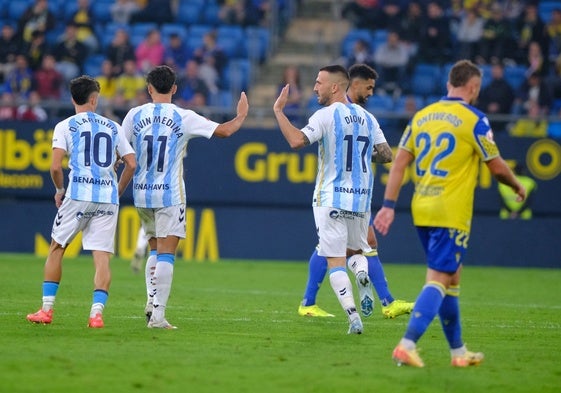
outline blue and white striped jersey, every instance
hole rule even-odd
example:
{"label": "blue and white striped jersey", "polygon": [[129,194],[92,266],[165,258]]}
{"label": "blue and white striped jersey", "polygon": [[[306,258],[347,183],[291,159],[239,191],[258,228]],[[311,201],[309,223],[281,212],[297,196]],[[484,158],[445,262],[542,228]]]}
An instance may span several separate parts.
{"label": "blue and white striped jersey", "polygon": [[75,200],[119,204],[117,175],[114,168],[117,158],[117,152],[120,157],[134,152],[127,141],[120,125],[113,121],[93,112],[80,112],[58,123],[54,129],[52,147],[65,150],[69,158],[69,180],[65,196]]}
{"label": "blue and white striped jersey", "polygon": [[184,109],[170,103],[148,103],[130,110],[123,121],[123,127],[126,137],[136,152],[137,166],[133,180],[133,194],[135,206],[145,208],[157,208],[177,205],[185,203],[186,196],[183,175],[183,160],[189,139],[196,137],[201,137],[211,138],[218,124],[190,110]]}
{"label": "blue and white striped jersey", "polygon": [[319,110],[312,115],[307,124],[302,130],[311,143],[318,142],[318,169],[313,199],[313,206],[327,206],[355,212],[366,212],[370,210],[373,182],[374,178],[372,173],[371,160],[374,145],[386,142],[385,137],[375,117],[357,104],[345,104],[337,102]]}

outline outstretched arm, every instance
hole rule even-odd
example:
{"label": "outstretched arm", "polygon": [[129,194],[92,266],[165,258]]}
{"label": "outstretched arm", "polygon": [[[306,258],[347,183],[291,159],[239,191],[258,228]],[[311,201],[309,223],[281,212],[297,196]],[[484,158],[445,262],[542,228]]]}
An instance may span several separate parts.
{"label": "outstretched arm", "polygon": [[240,129],[248,114],[249,108],[248,100],[245,92],[241,92],[239,100],[237,106],[237,113],[236,117],[231,120],[221,124],[217,126],[214,132],[214,136],[222,138],[226,138],[230,136],[236,132]]}
{"label": "outstretched arm", "polygon": [[310,142],[306,135],[299,129],[294,126],[286,116],[283,111],[284,108],[288,100],[289,86],[287,83],[283,88],[273,106],[273,110],[282,133],[292,149],[296,150],[309,145]]}

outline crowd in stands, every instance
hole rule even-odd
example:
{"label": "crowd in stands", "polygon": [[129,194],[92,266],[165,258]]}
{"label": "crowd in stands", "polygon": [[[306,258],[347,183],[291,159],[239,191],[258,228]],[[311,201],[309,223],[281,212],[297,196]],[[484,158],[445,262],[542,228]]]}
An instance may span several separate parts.
{"label": "crowd in stands", "polygon": [[541,117],[561,116],[561,1],[485,0],[450,0],[446,1],[422,0],[405,1],[397,0],[355,0],[346,2],[342,10],[342,17],[352,21],[353,27],[342,44],[342,59],[349,65],[359,62],[369,63],[379,72],[380,76],[377,86],[378,93],[391,95],[395,102],[402,95],[413,95],[425,102],[437,99],[445,93],[445,79],[450,66],[458,59],[467,58],[480,65],[485,72],[478,107],[492,115],[496,114]]}
{"label": "crowd in stands", "polygon": [[[184,107],[208,106],[213,94],[232,87],[226,84],[228,68],[235,59],[248,60],[248,49],[243,47],[250,40],[243,34],[251,28],[266,28],[273,0],[0,0],[0,87],[1,101],[0,120],[43,120],[46,116],[38,110],[40,103],[52,100],[69,100],[67,87],[70,80],[84,73],[96,77],[102,86],[101,105],[107,112],[119,107],[124,112],[134,105],[142,104],[148,99],[144,79],[145,73],[156,65],[166,64],[177,70],[179,91],[176,98]],[[262,61],[265,56],[260,46],[257,60]]]}

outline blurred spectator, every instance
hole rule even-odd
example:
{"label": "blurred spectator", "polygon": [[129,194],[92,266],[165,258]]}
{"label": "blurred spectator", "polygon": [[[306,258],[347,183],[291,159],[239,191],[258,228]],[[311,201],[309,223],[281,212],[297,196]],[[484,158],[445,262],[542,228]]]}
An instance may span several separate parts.
{"label": "blurred spectator", "polygon": [[169,66],[177,72],[175,73],[181,73],[187,62],[187,61],[193,57],[193,54],[191,50],[184,42],[181,36],[176,33],[171,33],[168,41],[165,46],[164,63]]}
{"label": "blurred spectator", "polygon": [[39,95],[41,100],[56,99],[61,99],[61,91],[64,81],[62,74],[56,70],[56,61],[53,55],[48,54],[43,57],[41,67],[33,73],[33,79],[34,83],[33,88]]}
{"label": "blurred spectator", "polygon": [[370,43],[369,43],[363,39],[357,39],[354,43],[351,53],[346,61],[348,68],[354,64],[363,63],[369,65],[370,67],[374,67],[374,59],[373,55],[371,51]]}
{"label": "blurred spectator", "polygon": [[515,96],[514,88],[504,79],[504,66],[500,63],[492,64],[491,71],[491,82],[486,86],[481,89],[477,105],[482,111],[490,115],[497,114],[510,114],[512,110],[512,106]]}
{"label": "blurred spectator", "polygon": [[219,12],[218,16],[222,23],[229,25],[242,25],[244,21],[245,17],[244,0],[219,0],[218,3],[220,5]]}
{"label": "blurred spectator", "polygon": [[74,23],[77,27],[77,39],[87,47],[90,53],[94,53],[98,50],[99,44],[98,40],[94,32],[94,17],[93,17],[89,0],[76,0],[77,5],[77,9],[67,22]]}
{"label": "blurred spectator", "polygon": [[509,135],[517,137],[547,137],[548,122],[542,111],[538,102],[534,100],[531,100],[526,103],[527,109],[526,114],[516,120],[509,129]]}
{"label": "blurred spectator", "polygon": [[221,75],[228,61],[225,53],[222,48],[219,47],[217,43],[217,38],[216,31],[207,32],[203,37],[203,42],[201,46],[194,51],[194,57],[200,65],[204,63],[214,68],[219,75]]}
{"label": "blurred spectator", "polygon": [[500,6],[505,19],[509,22],[514,22],[519,19],[523,12],[526,2],[525,0],[503,0],[499,2]]}
{"label": "blurred spectator", "polygon": [[[271,11],[271,6],[272,0],[244,0],[244,19],[242,25],[243,27],[252,26],[266,26],[269,15]],[[281,20],[282,24],[282,16],[279,16]]]}
{"label": "blurred spectator", "polygon": [[550,66],[551,67],[547,67],[551,69],[554,67],[556,60],[561,54],[561,3],[559,7],[552,10],[550,22],[546,26],[546,31],[548,36],[549,46],[549,51],[547,54],[547,60]]}
{"label": "blurred spectator", "polygon": [[134,50],[134,48],[130,42],[128,32],[124,29],[118,29],[115,33],[114,37],[106,52],[106,58],[111,61],[113,68],[113,74],[117,76],[123,73],[123,70],[125,61],[130,60],[136,61]]}
{"label": "blurred spectator", "polygon": [[130,22],[132,24],[145,22],[161,24],[174,22],[175,17],[172,9],[171,0],[147,0],[144,7],[140,9],[131,15]]}
{"label": "blurred spectator", "polygon": [[60,41],[55,46],[52,52],[57,62],[57,69],[63,76],[66,82],[68,82],[82,73],[83,64],[88,54],[88,48],[77,39],[77,26],[71,23],[66,26],[65,32]]}
{"label": "blurred spectator", "polygon": [[99,97],[101,102],[104,107],[111,106],[117,94],[117,78],[113,72],[113,65],[110,59],[105,59],[101,65],[101,73],[94,78],[99,82],[100,86],[100,90]]}
{"label": "blurred spectator", "polygon": [[403,108],[398,114],[404,115],[398,119],[396,126],[397,131],[401,132],[405,129],[409,122],[411,118],[417,111],[421,109],[418,105],[416,97],[413,95],[407,95],[403,97],[404,101]]}
{"label": "blurred spectator", "polygon": [[424,26],[420,33],[420,45],[418,55],[419,62],[423,62],[435,64],[443,64],[451,61],[451,47],[449,21],[444,15],[441,5],[435,1],[430,1],[427,6],[427,15]]}
{"label": "blurred spectator", "polygon": [[4,121],[15,120],[16,118],[16,105],[14,97],[11,93],[7,92],[3,92],[1,96],[0,103],[0,120]]}
{"label": "blurred spectator", "polygon": [[158,29],[153,29],[148,32],[145,38],[135,49],[135,54],[137,65],[137,69],[143,73],[148,73],[151,69],[164,63],[164,56],[165,48],[161,40],[161,35]]}
{"label": "blurred spectator", "polygon": [[40,31],[46,34],[54,28],[56,23],[56,19],[53,13],[48,8],[49,5],[47,0],[35,0],[35,2],[29,6],[20,18],[18,22],[18,33],[21,39],[26,42],[30,42],[34,31]]}
{"label": "blurred spectator", "polygon": [[401,7],[401,2],[398,0],[385,0],[382,5],[378,24],[371,27],[371,28],[376,29],[395,29],[396,26],[398,26],[403,18]]}
{"label": "blurred spectator", "polygon": [[416,1],[409,2],[405,16],[400,20],[399,27],[399,33],[402,40],[407,46],[411,56],[414,57],[418,54],[419,40],[419,32],[422,30],[424,18],[423,11],[420,2]]}
{"label": "blurred spectator", "polygon": [[300,72],[298,67],[294,65],[289,65],[284,68],[282,79],[277,87],[277,95],[286,84],[290,84],[288,100],[285,107],[285,112],[287,116],[293,124],[297,125],[302,123],[302,103],[303,97],[300,76]]}
{"label": "blurred spectator", "polygon": [[504,18],[503,12],[501,7],[498,3],[493,5],[491,17],[485,21],[483,29],[483,35],[480,42],[479,53],[484,62],[489,63],[502,62],[505,58],[512,55],[514,48],[514,40],[512,35],[513,33],[511,23]]}
{"label": "blurred spectator", "polygon": [[[539,73],[533,73],[523,82],[516,95],[513,111],[516,114],[529,114],[530,110],[537,111],[538,115],[548,115],[553,102],[551,92],[549,87],[542,78]],[[533,106],[537,103],[537,109]]]}
{"label": "blurred spectator", "polygon": [[20,45],[19,41],[16,35],[16,32],[13,26],[6,22],[2,27],[0,37],[0,83],[4,81],[4,76],[14,68],[16,55],[19,53]]}
{"label": "blurred spectator", "polygon": [[537,42],[530,42],[527,53],[525,64],[528,68],[526,72],[526,77],[534,73],[537,73],[543,77],[548,74],[547,65],[540,46]]}
{"label": "blurred spectator", "polygon": [[186,108],[193,108],[205,106],[207,104],[209,97],[209,90],[204,81],[199,76],[199,64],[194,60],[188,60],[185,65],[184,70],[180,76],[178,82],[177,81],[178,89],[176,96],[176,103],[180,106]]}
{"label": "blurred spectator", "polygon": [[128,25],[130,21],[132,15],[140,9],[139,6],[135,0],[117,0],[110,6],[110,10],[112,21],[116,23],[124,25]]}
{"label": "blurred spectator", "polygon": [[353,0],[348,2],[343,6],[341,15],[342,19],[348,20],[358,29],[375,29],[379,24],[379,17],[381,10],[381,2],[378,0]]}
{"label": "blurred spectator", "polygon": [[129,107],[138,105],[136,100],[138,93],[146,88],[146,84],[143,76],[138,71],[134,60],[127,60],[124,64],[124,72],[118,76],[116,81],[117,89],[117,93],[115,99],[116,106],[122,107],[127,106]]}
{"label": "blurred spectator", "polygon": [[35,91],[30,91],[27,101],[18,106],[16,112],[16,119],[20,121],[29,121],[33,122],[46,121],[48,117],[47,113],[44,108],[40,107],[41,99],[39,93]]}
{"label": "blurred spectator", "polygon": [[376,50],[374,56],[375,65],[379,75],[379,83],[378,88],[396,96],[400,95],[402,90],[408,90],[408,85],[407,70],[410,60],[410,55],[407,46],[401,42],[399,35],[396,31],[389,31],[387,37],[387,41],[379,46]]}
{"label": "blurred spectator", "polygon": [[30,68],[34,71],[41,67],[43,59],[45,55],[49,50],[44,33],[40,31],[33,31],[32,36],[31,42],[23,43],[21,50],[28,58]]}
{"label": "blurred spectator", "polygon": [[537,42],[541,48],[543,53],[547,53],[547,36],[544,23],[539,15],[537,5],[532,2],[528,2],[524,8],[524,12],[515,23],[515,32],[518,45],[515,59],[517,63],[523,64],[526,60],[528,50],[531,42]]}
{"label": "blurred spectator", "polygon": [[15,62],[15,67],[6,75],[4,83],[4,91],[12,94],[12,95],[16,101],[21,100],[26,100],[31,92],[33,80],[33,75],[28,63],[26,56],[22,54],[17,54]]}
{"label": "blurred spectator", "polygon": [[483,35],[484,20],[476,13],[475,9],[469,9],[464,12],[463,18],[461,18],[456,37],[458,44],[456,59],[468,59],[474,61],[476,56],[479,52],[479,42]]}

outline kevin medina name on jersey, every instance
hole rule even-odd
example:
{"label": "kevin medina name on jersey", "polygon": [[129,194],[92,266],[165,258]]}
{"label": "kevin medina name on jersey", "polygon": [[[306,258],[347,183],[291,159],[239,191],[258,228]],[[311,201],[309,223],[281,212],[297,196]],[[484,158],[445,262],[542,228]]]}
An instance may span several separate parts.
{"label": "kevin medina name on jersey", "polygon": [[73,183],[84,183],[97,185],[106,186],[113,186],[113,180],[111,179],[102,179],[89,177],[77,176],[73,176],[73,180],[72,178]]}
{"label": "kevin medina name on jersey", "polygon": [[146,184],[135,184],[134,187],[135,190],[145,190],[149,191],[156,190],[168,190],[170,189],[170,185],[166,183],[164,184],[148,184],[144,183]]}
{"label": "kevin medina name on jersey", "polygon": [[175,134],[177,138],[179,138],[184,135],[181,131],[181,126],[176,123],[173,119],[163,116],[156,115],[151,118],[149,117],[142,118],[138,121],[133,124],[133,133],[136,137],[140,133],[143,128],[152,124],[161,124],[166,126],[171,129],[171,131]]}

